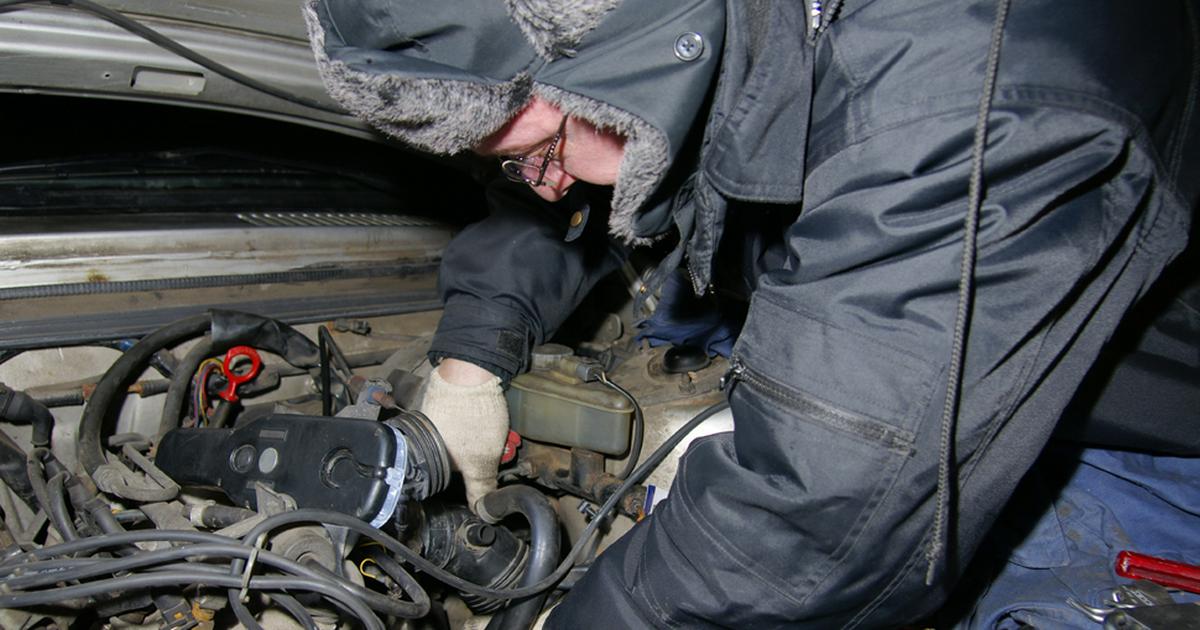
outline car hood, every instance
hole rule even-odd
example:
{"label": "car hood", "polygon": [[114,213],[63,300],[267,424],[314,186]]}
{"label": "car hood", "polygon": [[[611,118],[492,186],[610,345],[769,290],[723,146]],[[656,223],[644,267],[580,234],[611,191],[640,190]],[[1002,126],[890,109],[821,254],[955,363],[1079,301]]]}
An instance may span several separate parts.
{"label": "car hood", "polygon": [[167,50],[79,6],[61,6],[36,3],[14,5],[0,9],[0,92],[38,93],[159,102],[223,110],[289,121],[362,136],[373,135],[363,124],[340,112],[339,106],[328,97],[320,81],[306,38],[299,3],[294,0],[201,0],[186,2],[162,2],[154,0],[102,0],[98,3],[253,79],[327,107],[329,111],[308,107],[253,90]]}

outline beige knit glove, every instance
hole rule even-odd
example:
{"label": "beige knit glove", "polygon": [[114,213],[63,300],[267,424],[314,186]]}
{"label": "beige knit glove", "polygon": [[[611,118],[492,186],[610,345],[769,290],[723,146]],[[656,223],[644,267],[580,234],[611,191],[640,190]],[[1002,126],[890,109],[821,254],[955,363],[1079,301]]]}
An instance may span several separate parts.
{"label": "beige knit glove", "polygon": [[468,504],[474,512],[477,500],[497,488],[497,472],[509,430],[508,408],[498,377],[494,376],[480,385],[465,386],[446,382],[435,369],[430,375],[420,408],[436,427],[444,440],[453,467],[461,472],[465,484]]}

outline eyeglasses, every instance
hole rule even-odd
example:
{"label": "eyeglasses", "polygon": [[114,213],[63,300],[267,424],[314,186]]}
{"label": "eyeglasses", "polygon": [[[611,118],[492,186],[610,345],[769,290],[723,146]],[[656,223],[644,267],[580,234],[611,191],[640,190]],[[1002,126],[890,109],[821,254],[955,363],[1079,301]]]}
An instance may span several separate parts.
{"label": "eyeglasses", "polygon": [[543,156],[540,161],[535,157],[531,155],[507,157],[501,161],[501,170],[509,180],[519,183],[524,183],[532,187],[538,187],[548,183],[553,186],[554,182],[546,182],[545,177],[546,171],[554,158],[557,147],[563,135],[568,116],[564,115],[556,133],[549,142]]}

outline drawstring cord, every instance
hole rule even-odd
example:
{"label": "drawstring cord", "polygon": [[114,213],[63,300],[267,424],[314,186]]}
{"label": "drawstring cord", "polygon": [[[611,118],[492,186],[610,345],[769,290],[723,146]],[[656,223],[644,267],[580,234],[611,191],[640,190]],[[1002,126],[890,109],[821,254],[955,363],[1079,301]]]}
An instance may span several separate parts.
{"label": "drawstring cord", "polygon": [[941,427],[936,504],[933,531],[925,553],[928,564],[925,580],[927,587],[933,584],[937,564],[946,552],[952,484],[951,474],[953,438],[962,389],[964,357],[970,310],[973,299],[979,215],[981,211],[983,190],[983,159],[986,146],[987,126],[995,86],[1004,27],[1012,0],[999,0],[997,7],[985,72],[985,77],[974,135],[967,215],[965,219],[957,308]]}

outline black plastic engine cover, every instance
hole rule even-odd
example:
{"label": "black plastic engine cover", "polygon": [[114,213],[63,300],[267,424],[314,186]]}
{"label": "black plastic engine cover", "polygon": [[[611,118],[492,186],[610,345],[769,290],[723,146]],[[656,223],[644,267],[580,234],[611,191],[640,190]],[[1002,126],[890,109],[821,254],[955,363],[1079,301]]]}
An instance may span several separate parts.
{"label": "black plastic engine cover", "polygon": [[218,487],[235,503],[256,509],[255,482],[262,482],[273,490],[293,497],[299,507],[333,510],[371,521],[383,507],[388,493],[387,473],[396,463],[398,437],[393,428],[383,423],[371,420],[290,415],[271,415],[232,429],[189,428],[172,430],[165,435],[158,448],[155,464],[180,485]]}

